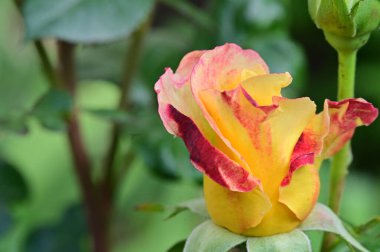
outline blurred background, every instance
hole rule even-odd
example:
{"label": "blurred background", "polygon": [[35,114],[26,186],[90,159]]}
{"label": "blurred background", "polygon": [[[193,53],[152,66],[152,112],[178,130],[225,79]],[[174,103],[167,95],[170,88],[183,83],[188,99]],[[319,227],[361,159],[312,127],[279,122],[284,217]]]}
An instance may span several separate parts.
{"label": "blurred background", "polygon": [[[166,66],[175,69],[184,54],[195,49],[210,49],[230,41],[258,51],[273,72],[290,72],[294,80],[284,95],[290,97],[308,96],[317,103],[320,111],[325,98],[336,100],[337,58],[335,52],[325,41],[322,32],[315,27],[308,15],[307,1],[275,0],[164,0],[156,2],[152,0],[109,1],[120,6],[119,16],[96,7],[105,4],[101,1],[76,1],[82,3],[67,9],[71,1],[59,1],[30,0],[19,10],[13,1],[0,1],[0,251],[88,251],[90,246],[78,182],[74,172],[61,114],[69,103],[62,94],[51,94],[32,40],[42,38],[52,63],[56,65],[57,53],[54,39],[59,38],[76,43],[75,60],[79,85],[77,98],[85,143],[95,170],[93,175],[95,180],[109,142],[111,124],[116,123],[123,128],[121,149],[128,154],[120,154],[116,162],[124,169],[115,193],[115,207],[111,230],[113,251],[165,252],[177,242],[185,239],[201,219],[189,212],[165,221],[165,213],[148,213],[136,211],[136,205],[154,203],[173,205],[202,195],[201,176],[190,164],[187,152],[181,140],[175,139],[165,131],[157,113],[157,103],[153,87]],[[380,214],[380,163],[379,159],[380,121],[376,120],[371,126],[358,128],[352,143],[354,157],[344,195],[341,217],[349,223],[359,225]],[[376,31],[358,56],[356,96],[362,97],[380,108],[380,31]],[[128,112],[116,111],[120,96],[120,87],[125,79],[126,66],[131,57],[136,63],[128,94]],[[320,201],[327,202],[329,162],[325,162],[321,169],[322,189]],[[318,248],[319,235],[311,234],[314,240],[313,248]],[[140,36],[140,49],[136,53],[136,36]]]}

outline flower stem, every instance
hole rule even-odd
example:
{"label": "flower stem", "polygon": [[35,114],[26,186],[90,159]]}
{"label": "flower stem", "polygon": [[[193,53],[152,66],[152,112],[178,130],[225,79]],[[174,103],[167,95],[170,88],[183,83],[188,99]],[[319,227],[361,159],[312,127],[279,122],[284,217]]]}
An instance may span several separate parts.
{"label": "flower stem", "polygon": [[[333,157],[330,172],[330,189],[329,206],[335,213],[339,213],[341,199],[344,188],[346,175],[348,174],[348,168],[352,160],[350,141]],[[337,50],[339,63],[338,72],[338,100],[354,97],[354,94],[356,61],[357,49],[352,50]],[[335,239],[335,236],[330,234],[326,234],[323,242],[322,251],[328,251]]]}
{"label": "flower stem", "polygon": [[34,42],[34,46],[38,54],[39,58],[41,62],[41,66],[49,83],[51,87],[59,87],[59,83],[53,66],[52,65],[50,61],[47,53],[42,41],[41,40],[37,40],[35,41]]}
{"label": "flower stem", "polygon": [[[350,144],[349,142],[333,157],[330,176],[330,192],[329,205],[335,213],[339,212],[341,198],[344,186],[346,176],[348,172],[348,167],[351,162],[351,151]],[[356,62],[356,58],[357,50],[353,50],[343,51],[338,50],[339,67],[338,68],[338,100],[354,97],[355,74]]]}
{"label": "flower stem", "polygon": [[[84,201],[87,214],[88,222],[92,240],[94,252],[108,252],[110,247],[108,236],[111,206],[105,204],[105,199],[101,197],[100,192],[96,184],[92,181],[91,174],[92,166],[82,138],[79,121],[78,111],[74,103],[74,107],[71,112],[68,119],[68,126],[67,135],[71,150],[76,174],[78,178]],[[75,75],[74,53],[75,45],[64,41],[58,41],[58,49],[59,71],[61,80],[64,87],[71,95],[75,103],[77,85]]]}
{"label": "flower stem", "polygon": [[346,51],[338,51],[338,57],[339,61],[338,74],[339,74],[338,79],[338,100],[349,98],[352,98],[354,95],[355,76],[356,66],[356,60],[357,50],[348,50]]}

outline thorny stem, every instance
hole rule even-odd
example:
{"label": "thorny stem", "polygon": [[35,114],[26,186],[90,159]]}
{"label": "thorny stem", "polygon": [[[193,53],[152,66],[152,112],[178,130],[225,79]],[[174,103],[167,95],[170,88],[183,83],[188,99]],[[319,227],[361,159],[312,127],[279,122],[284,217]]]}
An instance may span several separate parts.
{"label": "thorny stem", "polygon": [[[352,160],[350,142],[349,142],[333,157],[330,172],[330,191],[329,206],[335,213],[339,213],[341,199],[344,188],[346,176],[348,173],[348,168]],[[339,63],[338,72],[338,100],[354,97],[355,74],[356,62],[357,49],[352,50],[337,50]],[[336,237],[330,234],[326,234],[323,242],[322,251],[329,251]]]}
{"label": "thorny stem", "polygon": [[[86,209],[89,227],[92,238],[93,248],[95,252],[105,252],[109,251],[108,233],[109,217],[109,207],[102,203],[102,198],[99,198],[99,194],[98,187],[92,182],[91,175],[91,164],[84,145],[81,134],[76,107],[74,107],[68,119],[68,127],[67,134],[74,162],[75,171],[78,177]],[[71,95],[75,101],[76,91],[75,66],[74,63],[74,45],[64,41],[58,41],[58,47],[59,69],[60,77],[64,87]]]}

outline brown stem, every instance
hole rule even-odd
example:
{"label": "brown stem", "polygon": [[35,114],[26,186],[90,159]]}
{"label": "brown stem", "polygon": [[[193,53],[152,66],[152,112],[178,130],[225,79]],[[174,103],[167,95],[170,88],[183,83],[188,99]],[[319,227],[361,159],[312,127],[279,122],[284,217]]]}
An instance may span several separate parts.
{"label": "brown stem", "polygon": [[[94,184],[91,178],[91,164],[89,159],[82,139],[81,134],[77,111],[75,105],[68,119],[68,129],[67,134],[75,166],[75,171],[78,177],[86,209],[89,227],[92,238],[93,247],[95,252],[105,252],[109,251],[108,233],[109,219],[109,207],[104,206],[103,202],[103,197],[99,197],[100,195],[98,187]],[[74,45],[64,41],[58,41],[58,52],[61,80],[65,88],[69,91],[75,101],[76,89],[76,85],[74,59]]]}

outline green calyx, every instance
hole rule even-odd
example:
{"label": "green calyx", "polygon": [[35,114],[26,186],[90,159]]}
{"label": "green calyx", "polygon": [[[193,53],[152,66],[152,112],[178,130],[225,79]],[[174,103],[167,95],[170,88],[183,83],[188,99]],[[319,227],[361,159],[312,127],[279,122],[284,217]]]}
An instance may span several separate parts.
{"label": "green calyx", "polygon": [[324,31],[324,34],[326,39],[331,46],[338,51],[345,52],[352,51],[356,51],[364,45],[366,44],[370,36],[370,32],[353,38],[336,35],[335,33]]}
{"label": "green calyx", "polygon": [[308,0],[309,12],[311,17],[317,26],[324,31],[326,38],[333,47],[337,49],[344,48],[349,48],[358,49],[365,44],[369,37],[371,32],[378,28],[380,25],[380,0]]}

